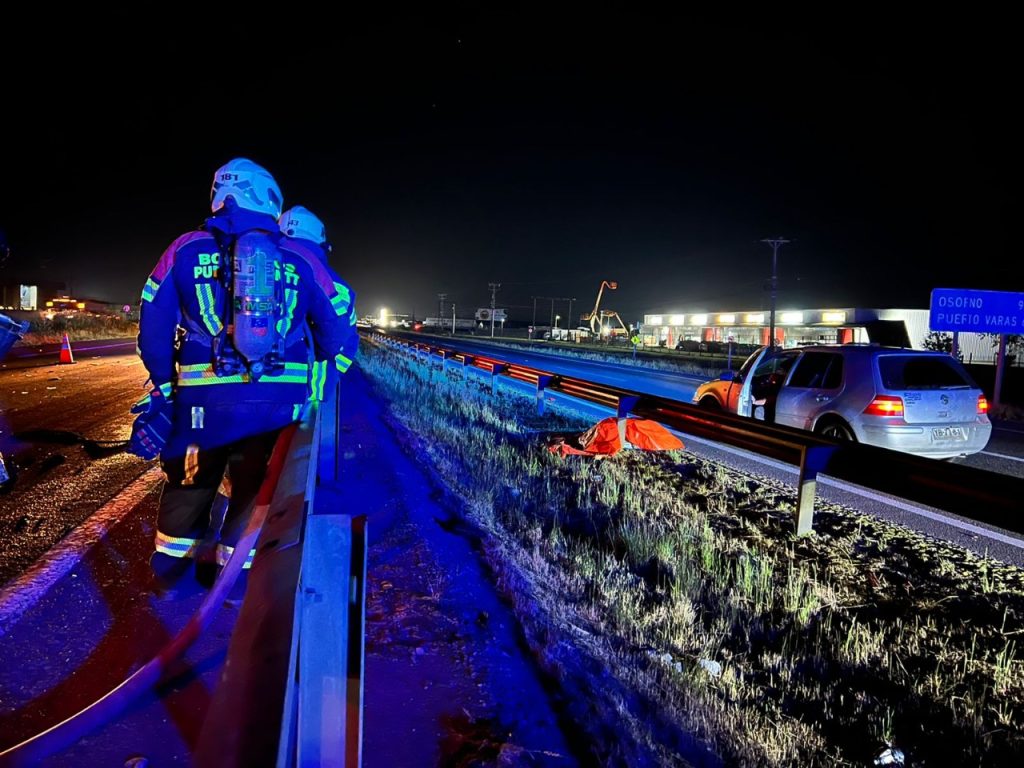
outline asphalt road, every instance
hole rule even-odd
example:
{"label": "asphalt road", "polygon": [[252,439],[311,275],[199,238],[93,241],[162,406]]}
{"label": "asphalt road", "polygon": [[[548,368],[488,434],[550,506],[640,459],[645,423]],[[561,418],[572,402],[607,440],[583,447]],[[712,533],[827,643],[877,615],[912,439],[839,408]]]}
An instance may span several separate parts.
{"label": "asphalt road", "polygon": [[[62,345],[58,343],[36,345],[17,345],[10,350],[0,365],[0,370],[6,370],[47,365],[59,360]],[[135,338],[125,339],[91,340],[71,343],[72,352],[75,359],[87,357],[91,358],[132,353],[136,346]]]}
{"label": "asphalt road", "polygon": [[[124,354],[124,341],[119,349],[111,346],[93,353],[122,352],[104,357],[93,356],[83,348],[75,350],[76,364],[59,366],[54,355],[28,358],[0,370],[0,450],[11,478],[0,493],[0,585],[19,572],[141,474],[151,465],[116,448],[116,443],[128,439],[133,418],[128,408],[145,393],[146,371],[135,354]],[[110,443],[83,443],[82,438]]]}
{"label": "asphalt road", "polygon": [[[451,345],[455,348],[544,370],[548,370],[608,385],[647,393],[689,403],[697,387],[707,378],[676,373],[659,369],[607,362],[592,361],[555,353],[519,350],[511,347],[459,338]],[[444,340],[431,340],[437,343],[445,343]]]}

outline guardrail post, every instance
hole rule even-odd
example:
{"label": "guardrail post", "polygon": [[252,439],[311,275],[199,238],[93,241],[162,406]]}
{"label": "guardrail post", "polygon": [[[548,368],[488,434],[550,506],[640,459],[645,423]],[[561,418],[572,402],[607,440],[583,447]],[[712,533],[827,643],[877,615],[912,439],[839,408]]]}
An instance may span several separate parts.
{"label": "guardrail post", "polygon": [[797,491],[796,522],[796,534],[800,536],[811,532],[813,528],[814,503],[816,492],[816,480],[818,472],[825,469],[830,458],[836,449],[836,446],[804,446],[801,451],[801,460]]}
{"label": "guardrail post", "polygon": [[314,513],[308,517],[302,577],[301,633],[299,639],[296,755],[294,765],[360,766],[361,762],[364,646],[364,607],[366,562],[365,539],[365,516]]}
{"label": "guardrail post", "polygon": [[498,376],[506,372],[509,367],[505,364],[493,364],[491,370],[491,389],[492,395],[496,394],[497,388],[497,380]]}
{"label": "guardrail post", "polygon": [[627,417],[633,411],[640,399],[638,396],[620,396],[617,405],[617,418],[622,419]]}
{"label": "guardrail post", "polygon": [[536,394],[538,410],[538,415],[543,415],[545,411],[545,404],[544,400],[545,390],[551,383],[555,377],[551,375],[544,375],[542,374],[537,376],[536,390]]}

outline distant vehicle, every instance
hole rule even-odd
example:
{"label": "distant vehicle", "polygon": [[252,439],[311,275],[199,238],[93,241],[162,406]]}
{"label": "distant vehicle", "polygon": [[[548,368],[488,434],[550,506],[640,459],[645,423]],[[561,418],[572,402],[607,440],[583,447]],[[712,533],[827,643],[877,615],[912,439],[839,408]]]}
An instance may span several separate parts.
{"label": "distant vehicle", "polygon": [[762,348],[750,355],[737,373],[726,372],[718,379],[700,385],[692,401],[704,409],[721,410],[810,431],[836,440],[849,440],[933,458],[951,458],[972,454],[985,449],[991,434],[987,399],[960,363],[946,353],[869,345],[850,344],[808,346],[792,349]]}
{"label": "distant vehicle", "polygon": [[[678,340],[675,347],[676,351],[694,352],[726,355],[729,351],[729,342],[717,341],[701,341],[690,339]],[[760,347],[754,344],[732,342],[732,355],[748,355]]]}

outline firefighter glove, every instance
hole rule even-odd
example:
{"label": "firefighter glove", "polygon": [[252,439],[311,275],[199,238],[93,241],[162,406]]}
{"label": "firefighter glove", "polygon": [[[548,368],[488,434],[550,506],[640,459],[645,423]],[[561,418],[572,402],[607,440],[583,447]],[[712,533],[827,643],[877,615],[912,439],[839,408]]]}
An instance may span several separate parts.
{"label": "firefighter glove", "polygon": [[147,460],[157,458],[170,437],[173,423],[172,414],[172,400],[159,388],[155,388],[131,408],[131,413],[139,414],[134,422],[128,452]]}

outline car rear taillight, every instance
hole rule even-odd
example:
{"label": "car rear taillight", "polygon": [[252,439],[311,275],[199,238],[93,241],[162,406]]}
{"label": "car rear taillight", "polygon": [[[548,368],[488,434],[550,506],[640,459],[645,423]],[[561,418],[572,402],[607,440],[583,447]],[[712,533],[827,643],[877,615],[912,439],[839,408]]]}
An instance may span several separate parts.
{"label": "car rear taillight", "polygon": [[896,396],[878,395],[867,407],[864,412],[867,415],[883,416],[902,417],[904,414],[904,406],[902,398]]}
{"label": "car rear taillight", "polygon": [[979,395],[977,403],[977,412],[980,416],[988,413],[989,407],[986,397],[983,395]]}

